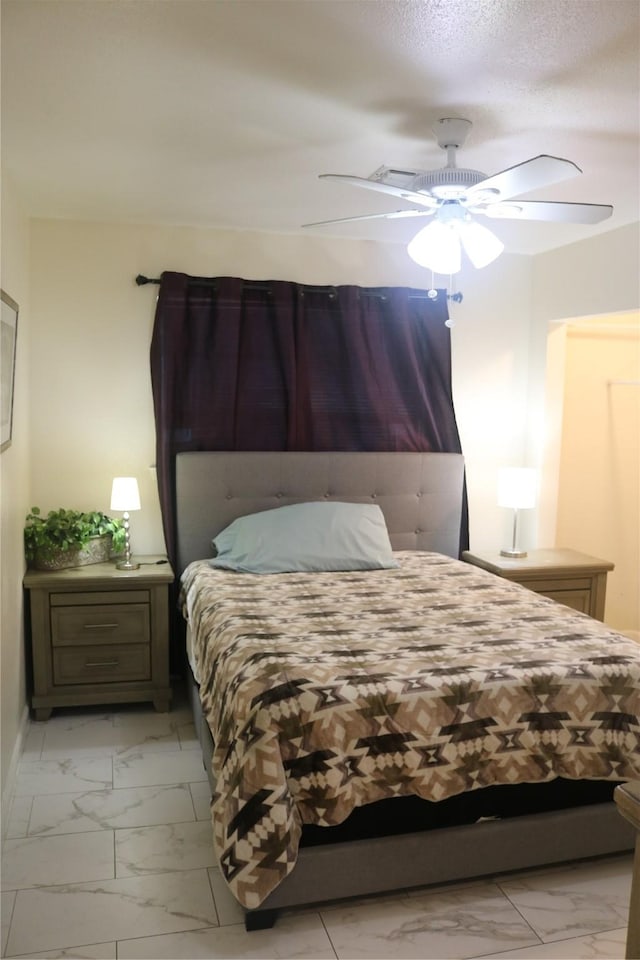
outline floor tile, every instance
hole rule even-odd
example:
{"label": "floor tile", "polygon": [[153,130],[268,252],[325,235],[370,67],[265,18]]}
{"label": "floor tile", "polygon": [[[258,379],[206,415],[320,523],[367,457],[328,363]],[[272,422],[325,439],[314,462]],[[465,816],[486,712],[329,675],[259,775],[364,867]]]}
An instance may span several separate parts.
{"label": "floor tile", "polygon": [[2,851],[2,885],[5,890],[17,890],[46,885],[61,884],[114,878],[114,839],[112,831],[101,831],[96,833],[88,833],[50,837],[25,838],[5,841]]}
{"label": "floor tile", "polygon": [[47,726],[43,723],[30,722],[23,744],[21,760],[36,760],[41,758],[41,752]]}
{"label": "floor tile", "polygon": [[176,728],[176,718],[170,713],[158,713],[153,712],[125,717],[115,716],[114,721],[115,729],[120,739],[116,755],[124,755],[132,753],[150,753],[180,750],[180,744]]}
{"label": "floor tile", "polygon": [[582,937],[559,940],[533,947],[502,953],[484,955],[480,960],[624,960],[626,943],[626,927],[616,930]]}
{"label": "floor tile", "polygon": [[181,748],[182,750],[196,750],[200,751],[201,745],[196,732],[195,726],[192,720],[179,724],[176,728]]}
{"label": "floor tile", "polygon": [[7,947],[7,955],[58,949],[70,944],[94,943],[164,934],[217,925],[216,915],[206,871],[175,872],[144,877],[127,878],[98,882],[46,887],[17,893]]}
{"label": "floor tile", "polygon": [[5,956],[5,948],[8,936],[12,913],[16,896],[16,891],[3,892],[0,895],[0,955]]}
{"label": "floor tile", "polygon": [[174,786],[157,786],[63,794],[34,798],[29,829],[29,836],[56,834],[173,823],[195,819],[191,791],[186,783]]}
{"label": "floor tile", "polygon": [[152,712],[126,718],[126,722],[118,722],[118,718],[98,718],[91,724],[70,726],[54,725],[46,733],[42,750],[42,759],[56,759],[67,756],[78,758],[85,756],[120,755],[143,752],[147,753],[177,750],[181,746],[176,727],[176,722],[169,719],[170,715]]}
{"label": "floor tile", "polygon": [[279,920],[273,929],[247,933],[242,925],[192,931],[187,933],[152,937],[118,943],[118,957],[122,960],[193,960],[204,958],[228,960],[243,958],[247,960],[308,960],[335,960],[335,953],[318,915],[313,912],[302,915],[290,915]]}
{"label": "floor tile", "polygon": [[631,856],[582,865],[580,869],[571,868],[561,871],[498,883],[501,889],[543,941],[554,941],[562,938],[577,937],[618,928],[627,923],[631,882]]}
{"label": "floor tile", "polygon": [[125,709],[114,713],[113,718],[114,728],[129,732],[135,731],[161,735],[174,729],[177,714],[174,710],[167,712],[158,712],[147,704],[131,704]]}
{"label": "floor tile", "polygon": [[185,870],[207,868],[214,865],[213,830],[211,823],[206,821],[193,821],[188,823],[178,823],[119,830],[116,831],[116,877],[132,876],[174,870]]}
{"label": "floor tile", "polygon": [[3,826],[3,839],[22,837],[27,835],[33,800],[32,796],[14,796],[11,802],[7,821]]}
{"label": "floor tile", "polygon": [[78,707],[66,707],[56,708],[49,719],[44,722],[33,722],[32,727],[41,729],[46,733],[57,727],[70,730],[76,728],[93,728],[105,725],[113,725],[114,712],[100,705]]}
{"label": "floor tile", "polygon": [[365,903],[353,908],[347,903],[319,911],[338,957],[342,960],[361,960],[413,958],[423,960],[427,957],[448,958],[469,958],[492,952],[511,950],[539,943],[538,939],[516,910],[493,885],[483,886],[450,892],[429,892],[393,897],[370,904]]}
{"label": "floor tile", "polygon": [[181,783],[205,780],[206,776],[199,753],[195,751],[183,751],[179,750],[160,754],[156,753],[140,753],[125,757],[113,758],[113,787],[120,788]]}
{"label": "floor tile", "polygon": [[231,892],[218,866],[209,869],[208,873],[218,916],[218,923],[223,926],[240,923],[244,924],[245,911]]}
{"label": "floor tile", "polygon": [[15,796],[34,796],[59,793],[106,789],[112,787],[113,781],[112,761],[110,757],[99,758],[26,761],[21,762],[18,769],[14,793]]}
{"label": "floor tile", "polygon": [[146,730],[150,733],[161,733],[165,731],[177,731],[181,726],[191,722],[193,718],[190,707],[186,704],[174,705],[170,711],[165,713],[159,713],[149,705],[137,704],[129,704],[126,708],[115,713],[113,717],[114,726],[119,729],[130,731],[136,730]]}
{"label": "floor tile", "polygon": [[98,944],[69,947],[62,950],[57,950],[38,952],[32,952],[27,955],[23,954],[18,956],[24,958],[28,956],[28,960],[39,960],[39,958],[46,958],[46,960],[116,960],[117,952],[117,946],[115,942],[107,942]]}
{"label": "floor tile", "polygon": [[196,819],[201,820],[211,820],[211,811],[210,807],[211,799],[211,787],[207,778],[203,781],[196,782],[189,785],[194,805]]}
{"label": "floor tile", "polygon": [[41,760],[56,760],[69,757],[76,759],[94,756],[111,755],[116,745],[116,733],[111,715],[78,713],[72,715],[54,716],[46,723],[42,747]]}

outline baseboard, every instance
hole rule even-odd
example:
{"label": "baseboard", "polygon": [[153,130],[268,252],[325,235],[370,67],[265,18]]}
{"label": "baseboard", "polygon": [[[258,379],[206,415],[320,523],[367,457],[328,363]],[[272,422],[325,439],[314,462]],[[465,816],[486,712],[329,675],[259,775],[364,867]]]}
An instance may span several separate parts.
{"label": "baseboard", "polygon": [[30,725],[29,707],[25,704],[20,722],[16,739],[5,783],[3,785],[0,810],[0,818],[2,825],[2,838],[4,839],[9,824],[17,771]]}

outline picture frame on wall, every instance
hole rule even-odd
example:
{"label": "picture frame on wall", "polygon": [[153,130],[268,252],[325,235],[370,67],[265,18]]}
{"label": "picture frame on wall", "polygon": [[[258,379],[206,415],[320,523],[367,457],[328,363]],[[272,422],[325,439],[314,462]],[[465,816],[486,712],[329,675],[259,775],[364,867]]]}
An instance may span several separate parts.
{"label": "picture frame on wall", "polygon": [[0,289],[1,305],[0,334],[0,451],[4,450],[11,444],[12,434],[15,375],[15,365],[19,306],[10,296]]}

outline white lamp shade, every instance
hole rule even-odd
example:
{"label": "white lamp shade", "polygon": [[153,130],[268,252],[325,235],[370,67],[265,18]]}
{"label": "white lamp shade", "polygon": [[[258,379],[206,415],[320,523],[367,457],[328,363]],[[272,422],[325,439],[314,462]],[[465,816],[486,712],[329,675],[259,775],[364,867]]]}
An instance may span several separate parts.
{"label": "white lamp shade", "polygon": [[137,479],[133,477],[117,477],[113,479],[110,508],[113,510],[127,512],[138,510],[140,509],[140,498]]}
{"label": "white lamp shade", "polygon": [[437,273],[447,275],[458,273],[462,268],[461,251],[463,249],[474,267],[478,269],[486,266],[498,257],[504,249],[504,245],[489,229],[469,218],[462,218],[454,215],[460,212],[452,209],[451,216],[444,219],[437,218],[417,233],[408,245],[407,252],[416,263]]}
{"label": "white lamp shade", "polygon": [[461,242],[467,255],[475,268],[480,269],[486,266],[498,257],[504,251],[504,244],[487,228],[472,220],[459,224],[458,228]]}
{"label": "white lamp shade", "polygon": [[525,509],[534,507],[536,499],[537,475],[536,470],[529,468],[505,468],[499,471],[498,484],[498,505],[502,507],[508,507],[516,509]]}
{"label": "white lamp shade", "polygon": [[435,220],[417,233],[407,247],[408,254],[418,264],[437,273],[446,275],[458,273],[461,268],[461,252],[460,243],[453,224],[445,223],[439,220]]}

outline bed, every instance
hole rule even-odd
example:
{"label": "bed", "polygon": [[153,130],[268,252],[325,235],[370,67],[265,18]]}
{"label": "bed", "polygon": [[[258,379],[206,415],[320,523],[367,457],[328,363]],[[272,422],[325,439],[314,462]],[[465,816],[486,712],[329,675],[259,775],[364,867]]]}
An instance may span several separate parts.
{"label": "bed", "polygon": [[[187,616],[192,706],[214,795],[213,832],[223,874],[245,909],[247,929],[272,925],[280,908],[491,874],[633,849],[633,831],[618,815],[612,796],[615,785],[640,774],[640,648],[596,621],[458,560],[465,465],[457,453],[181,453],[176,460],[177,533],[183,609]],[[393,558],[391,565],[365,570],[254,574],[211,568],[212,539],[242,517],[307,504],[361,504],[363,513],[381,510]],[[523,676],[529,701],[517,705],[514,691]],[[330,701],[338,703],[339,723],[331,719]],[[490,685],[479,694],[479,673]]]}

